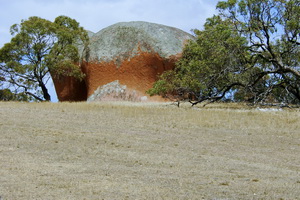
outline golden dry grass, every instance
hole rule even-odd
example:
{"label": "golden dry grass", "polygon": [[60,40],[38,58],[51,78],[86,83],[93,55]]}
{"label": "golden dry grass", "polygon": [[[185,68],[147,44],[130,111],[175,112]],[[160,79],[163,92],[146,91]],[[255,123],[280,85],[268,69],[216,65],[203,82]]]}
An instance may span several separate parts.
{"label": "golden dry grass", "polygon": [[77,103],[1,103],[0,108],[0,195],[3,200],[36,199],[226,199],[300,199],[300,110],[290,110],[266,112],[242,108],[238,106],[225,107],[212,105],[205,108],[192,109],[188,107],[179,108],[165,104]]}

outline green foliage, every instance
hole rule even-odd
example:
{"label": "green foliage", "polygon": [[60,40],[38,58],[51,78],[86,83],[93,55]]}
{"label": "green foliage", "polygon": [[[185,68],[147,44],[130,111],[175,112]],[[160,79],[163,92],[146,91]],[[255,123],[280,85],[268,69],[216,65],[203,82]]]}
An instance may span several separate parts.
{"label": "green foliage", "polygon": [[[268,100],[287,103],[300,103],[300,70],[299,66],[300,62],[300,50],[299,46],[300,42],[300,2],[297,0],[239,0],[230,5],[229,1],[225,2],[219,2],[218,7],[220,14],[223,18],[231,20],[236,26],[237,31],[248,40],[248,47],[251,54],[252,62],[253,67],[259,68],[260,71],[252,75],[252,82],[248,83],[248,91],[252,90],[256,97],[256,101],[264,101]],[[264,80],[264,85],[257,86]],[[261,91],[257,90],[259,87]]]}
{"label": "green foliage", "polygon": [[67,76],[72,76],[81,79],[85,76],[81,71],[79,64],[83,55],[79,53],[78,47],[81,46],[87,48],[89,40],[87,33],[83,28],[79,26],[79,23],[75,20],[65,16],[59,16],[53,22],[37,17],[31,17],[27,20],[23,20],[20,24],[16,24],[11,27],[11,33],[14,37],[12,38],[10,43],[5,44],[0,51],[0,62],[1,63],[0,73],[10,85],[18,88],[18,90],[22,89],[24,93],[28,94],[38,100],[50,100],[50,96],[46,87],[46,84],[50,78],[50,72],[52,76],[58,76],[62,75]]}
{"label": "green foliage", "polygon": [[174,71],[167,71],[161,75],[160,80],[156,81],[153,87],[147,91],[148,94],[152,96],[155,95],[163,95],[163,96],[173,92],[174,91],[176,87],[175,82],[175,78],[174,76],[176,75]]}
{"label": "green foliage", "polygon": [[229,21],[223,21],[219,16],[215,16],[207,20],[204,31],[195,30],[196,39],[188,43],[183,50],[183,56],[176,65],[175,71],[165,73],[162,75],[160,80],[155,83],[153,88],[148,93],[152,95],[157,94],[176,94],[176,98],[182,99],[188,99],[197,102],[207,100],[213,100],[211,101],[222,99],[229,90],[243,85],[246,77],[242,70],[247,67],[247,63],[245,57],[249,56],[247,52],[246,39],[240,36],[233,28],[233,24]]}
{"label": "green foliage", "polygon": [[[240,101],[247,100],[255,103],[271,101],[285,103],[300,103],[300,4],[299,0],[229,0],[225,1],[220,1],[217,6],[220,15],[208,18],[203,31],[195,30],[196,40],[188,43],[183,52],[183,56],[177,64],[175,70],[162,75],[160,81],[154,84],[154,89],[150,90],[150,94],[175,94],[179,95],[181,99],[187,99],[194,103],[198,103],[205,100],[214,101],[224,99],[228,93],[235,93],[232,100]],[[173,74],[170,80],[169,74]]]}
{"label": "green foliage", "polygon": [[7,89],[3,89],[1,90],[0,91],[0,101],[33,101],[32,97],[29,97],[31,96],[24,94],[26,93],[14,93],[10,91],[12,90]]}

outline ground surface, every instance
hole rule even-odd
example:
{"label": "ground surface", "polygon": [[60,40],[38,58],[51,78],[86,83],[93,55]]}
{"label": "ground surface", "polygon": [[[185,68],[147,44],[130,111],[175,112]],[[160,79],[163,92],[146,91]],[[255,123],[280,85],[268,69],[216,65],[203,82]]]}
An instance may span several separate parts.
{"label": "ground surface", "polygon": [[218,109],[214,108],[202,109],[178,108],[174,106],[141,104],[127,105],[104,103],[99,104],[77,103],[0,103],[0,195],[2,200],[44,199],[201,199],[300,199],[300,111],[266,111],[231,109]]}

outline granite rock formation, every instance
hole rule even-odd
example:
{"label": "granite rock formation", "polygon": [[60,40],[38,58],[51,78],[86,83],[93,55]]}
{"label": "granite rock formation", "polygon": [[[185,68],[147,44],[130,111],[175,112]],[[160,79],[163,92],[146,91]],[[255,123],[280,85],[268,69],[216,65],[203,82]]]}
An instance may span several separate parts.
{"label": "granite rock formation", "polygon": [[175,28],[157,24],[145,22],[123,22],[108,27],[96,33],[89,32],[90,40],[89,50],[84,58],[84,61],[81,67],[82,71],[86,74],[85,81],[79,82],[70,77],[62,77],[58,80],[54,80],[55,85],[59,101],[80,101],[89,99],[89,101],[97,100],[97,92],[101,91],[101,87],[115,81],[122,86],[126,86],[126,90],[135,93],[138,98],[147,99],[145,92],[152,87],[158,76],[165,71],[173,69],[176,61],[180,56],[184,45],[187,40],[193,39],[193,36],[181,30]]}
{"label": "granite rock formation", "polygon": [[128,90],[126,85],[121,85],[118,80],[112,82],[102,86],[99,86],[95,92],[87,99],[88,102],[93,101],[111,101],[115,100],[134,101],[142,101],[145,96],[144,97],[140,97],[135,90]]}

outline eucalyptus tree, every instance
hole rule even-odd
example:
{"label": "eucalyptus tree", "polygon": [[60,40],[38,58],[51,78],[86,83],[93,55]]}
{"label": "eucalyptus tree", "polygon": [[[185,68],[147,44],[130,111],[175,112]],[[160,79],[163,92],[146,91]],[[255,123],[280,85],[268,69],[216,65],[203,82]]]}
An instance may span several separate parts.
{"label": "eucalyptus tree", "polygon": [[258,67],[261,71],[253,75],[256,77],[250,85],[254,85],[261,80],[268,80],[264,90],[256,95],[258,100],[263,100],[271,96],[275,100],[290,103],[300,103],[300,15],[300,0],[230,0],[219,2],[217,7],[222,17],[231,21],[235,24],[235,28],[243,37],[247,38],[249,50],[252,56],[249,62],[253,62],[253,66]]}
{"label": "eucalyptus tree", "polygon": [[188,99],[193,105],[207,100],[210,101],[216,101],[222,99],[231,90],[244,86],[247,78],[244,70],[248,65],[245,58],[248,54],[247,49],[247,40],[239,35],[233,28],[234,25],[229,20],[223,21],[220,16],[215,16],[206,20],[204,31],[194,30],[196,38],[195,40],[191,40],[185,47],[182,54],[182,58],[177,62],[174,70],[165,72],[148,92],[151,95],[157,94],[174,97],[179,101]]}
{"label": "eucalyptus tree", "polygon": [[[17,93],[23,93],[30,96],[39,101],[50,101],[51,99],[47,86],[47,82],[51,79],[51,76],[72,76],[81,79],[85,76],[81,71],[80,64],[84,51],[88,46],[89,39],[86,31],[81,27],[77,21],[65,16],[59,16],[52,22],[48,20],[37,17],[30,17],[28,20],[24,20],[19,24],[12,25],[10,30],[13,37],[10,42],[5,44],[0,50],[0,75],[2,84],[10,88],[14,87]],[[79,49],[84,49],[80,53]]]}
{"label": "eucalyptus tree", "polygon": [[189,100],[193,105],[206,100],[213,101],[229,98],[237,101],[244,100],[251,101],[255,103],[268,101],[290,103],[300,103],[300,0],[228,0],[226,1],[220,1],[217,6],[219,14],[208,19],[202,31],[196,30],[195,32],[196,40],[188,43],[184,49],[182,57],[177,64],[174,71],[167,72],[155,83],[153,88],[148,92],[151,94],[175,95],[180,100]]}

